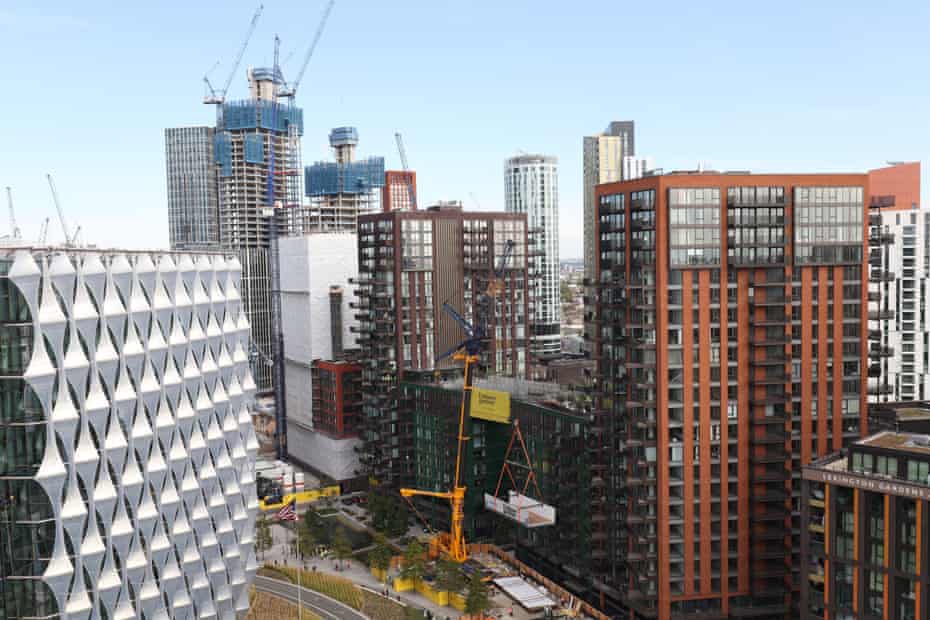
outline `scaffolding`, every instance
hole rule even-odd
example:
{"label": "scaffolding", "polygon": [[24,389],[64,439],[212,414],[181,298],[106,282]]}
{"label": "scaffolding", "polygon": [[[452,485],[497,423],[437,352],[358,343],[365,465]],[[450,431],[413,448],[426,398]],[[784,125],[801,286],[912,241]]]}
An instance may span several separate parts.
{"label": "scaffolding", "polygon": [[384,184],[384,157],[372,157],[362,160],[354,161],[343,164],[335,162],[319,162],[307,167],[305,177],[306,195],[310,197],[319,197],[343,193],[350,194],[360,194],[369,193],[376,189],[381,188]]}
{"label": "scaffolding", "polygon": [[[259,99],[228,102],[223,104],[218,126],[226,130],[232,130],[264,129],[280,132],[287,132],[290,126],[296,127],[298,135],[303,135],[303,110],[296,106]],[[273,109],[277,105],[277,112]]]}

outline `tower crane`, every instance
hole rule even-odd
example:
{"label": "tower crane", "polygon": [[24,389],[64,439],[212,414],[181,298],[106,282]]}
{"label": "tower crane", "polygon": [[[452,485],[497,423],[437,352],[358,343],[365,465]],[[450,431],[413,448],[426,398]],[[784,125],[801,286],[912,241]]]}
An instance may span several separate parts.
{"label": "tower crane", "polygon": [[311,43],[301,65],[296,78],[290,85],[283,85],[278,92],[278,96],[284,98],[293,99],[296,95],[297,90],[323,32],[336,0],[329,0]]}
{"label": "tower crane", "polygon": [[48,227],[49,226],[50,218],[46,217],[43,221],[40,227],[40,231],[38,237],[38,243],[43,246],[46,243]]}
{"label": "tower crane", "polygon": [[446,301],[442,309],[462,327],[466,337],[462,342],[436,358],[436,364],[449,357],[455,360],[464,362],[464,377],[457,438],[456,463],[452,490],[438,492],[407,488],[400,489],[400,494],[409,501],[414,496],[432,497],[449,501],[451,506],[451,531],[437,533],[431,542],[431,548],[446,555],[452,560],[460,563],[466,561],[468,556],[464,535],[464,507],[466,488],[462,482],[462,462],[464,449],[469,438],[464,434],[466,413],[469,409],[473,380],[474,365],[480,360],[481,353],[486,349],[489,338],[487,333],[490,305],[500,289],[500,281],[514,250],[514,241],[508,239],[498,264],[484,290],[478,297],[473,325],[461,315]]}
{"label": "tower crane", "polygon": [[14,239],[21,239],[21,231],[16,222],[11,189],[8,185],[6,188],[9,216],[11,234]]}
{"label": "tower crane", "polygon": [[[207,104],[222,105],[225,101],[225,97],[241,61],[250,39],[255,29],[259,18],[263,11],[263,5],[260,5],[253,16],[248,30],[244,40],[238,51],[231,69],[227,78],[222,88],[218,90],[214,89],[209,79],[209,73],[204,76],[203,80],[205,84],[207,93],[204,98],[203,103]],[[216,65],[211,70],[215,69]]]}
{"label": "tower crane", "polygon": [[53,179],[51,175],[47,174],[47,179],[52,195],[53,200],[56,208],[58,217],[61,225],[63,234],[65,238],[65,244],[69,246],[74,245],[76,238],[76,233],[73,237],[64,215]]}
{"label": "tower crane", "polygon": [[[398,132],[395,133],[395,139],[400,159],[401,159],[402,168],[405,173],[409,173],[409,167],[406,152],[401,134]],[[416,210],[416,199],[414,183],[411,175],[407,175],[408,190],[411,206],[411,210]]]}

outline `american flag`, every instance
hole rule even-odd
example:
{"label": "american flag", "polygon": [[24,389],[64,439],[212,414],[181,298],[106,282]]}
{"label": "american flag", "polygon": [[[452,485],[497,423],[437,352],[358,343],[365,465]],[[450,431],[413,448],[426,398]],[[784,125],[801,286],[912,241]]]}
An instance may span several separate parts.
{"label": "american flag", "polygon": [[296,498],[294,498],[280,509],[275,516],[276,519],[282,521],[294,521],[298,520],[298,517],[296,509]]}

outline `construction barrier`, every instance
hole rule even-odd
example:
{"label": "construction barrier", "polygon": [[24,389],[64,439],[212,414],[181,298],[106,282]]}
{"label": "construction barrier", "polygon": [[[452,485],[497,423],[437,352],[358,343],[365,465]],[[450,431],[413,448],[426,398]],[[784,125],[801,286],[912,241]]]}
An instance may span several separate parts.
{"label": "construction barrier", "polygon": [[314,502],[322,498],[333,497],[337,497],[341,494],[339,485],[332,485],[330,486],[294,493],[284,495],[281,502],[270,504],[265,503],[264,500],[259,500],[260,509],[264,511],[273,510],[278,510],[296,498],[297,504],[301,504]]}
{"label": "construction barrier", "polygon": [[428,583],[422,580],[418,580],[416,584],[416,591],[427,598],[435,604],[442,606],[448,606],[448,592],[436,590]]}
{"label": "construction barrier", "polygon": [[464,612],[466,604],[466,598],[462,594],[454,592],[449,592],[448,597],[449,605],[458,610]]}
{"label": "construction barrier", "polygon": [[377,578],[380,583],[385,583],[388,575],[388,571],[383,569],[379,569],[375,567],[370,567],[370,570],[373,576]]}
{"label": "construction barrier", "polygon": [[410,591],[415,589],[415,585],[413,579],[404,579],[400,577],[395,577],[393,581],[393,587],[395,591],[400,592]]}

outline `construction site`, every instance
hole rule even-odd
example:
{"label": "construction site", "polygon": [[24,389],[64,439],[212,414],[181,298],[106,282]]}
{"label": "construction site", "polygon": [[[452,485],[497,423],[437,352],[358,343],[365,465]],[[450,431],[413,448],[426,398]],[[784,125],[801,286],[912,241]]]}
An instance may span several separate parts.
{"label": "construction site", "polygon": [[[582,405],[586,394],[562,390],[554,384],[499,378],[477,379],[471,397],[495,398],[494,413],[489,416],[472,404],[464,420],[464,435],[469,438],[462,452],[460,485],[465,486],[463,532],[468,540],[491,541],[514,552],[516,557],[579,594],[586,594],[591,552],[591,516],[589,512],[591,475],[585,446],[589,431]],[[404,382],[401,386],[400,410],[413,419],[416,488],[437,491],[448,487],[455,464],[457,433],[463,380],[458,379],[432,383]],[[451,527],[452,509],[449,503],[418,496],[413,501],[418,518],[432,528],[445,529]]]}

